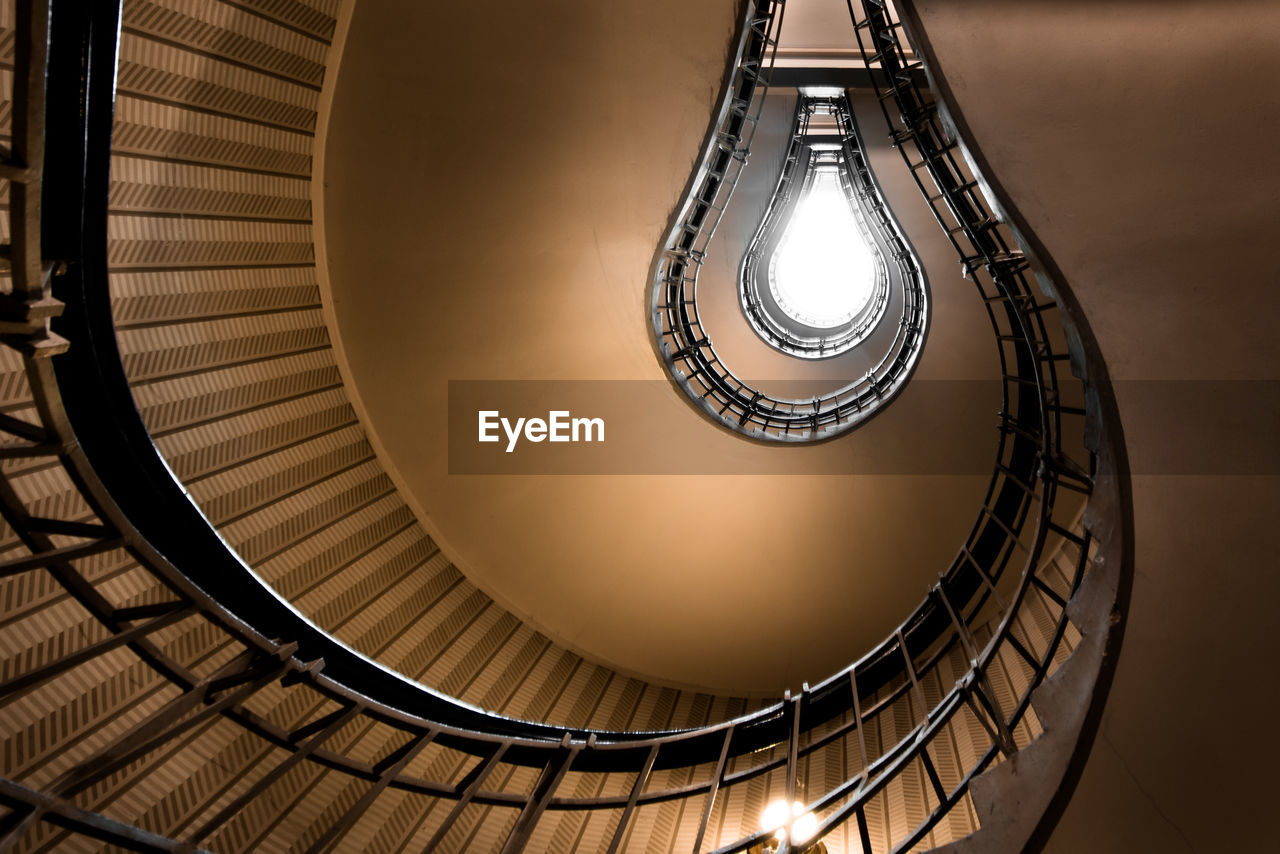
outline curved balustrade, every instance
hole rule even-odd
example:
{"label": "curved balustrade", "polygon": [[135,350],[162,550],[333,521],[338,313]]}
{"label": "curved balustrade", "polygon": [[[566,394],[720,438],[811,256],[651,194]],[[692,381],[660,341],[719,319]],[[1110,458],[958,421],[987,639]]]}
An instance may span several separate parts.
{"label": "curved balustrade", "polygon": [[[584,730],[516,720],[463,704],[389,672],[329,637],[268,590],[223,542],[168,472],[133,408],[115,344],[106,296],[105,207],[118,8],[57,2],[21,5],[13,151],[3,167],[13,186],[12,291],[2,302],[4,342],[22,352],[35,405],[30,419],[0,418],[5,462],[38,464],[78,497],[59,509],[29,498],[6,469],[0,484],[0,509],[16,543],[0,566],[0,577],[47,574],[102,627],[99,634],[39,665],[5,675],[0,701],[58,702],[50,687],[75,670],[126,655],[164,676],[167,687],[136,713],[122,714],[107,738],[77,744],[55,775],[6,770],[0,785],[0,850],[47,851],[87,836],[139,850],[218,849],[225,834],[250,826],[255,840],[272,787],[305,764],[342,776],[346,787],[305,841],[312,852],[334,849],[388,797],[415,799],[428,806],[416,832],[430,850],[454,850],[459,819],[487,806],[506,831],[502,851],[520,851],[557,816],[602,816],[601,848],[621,850],[645,809],[673,800],[688,804],[686,825],[695,850],[744,851],[768,837],[725,817],[773,791],[806,803],[819,819],[817,837],[850,851],[908,850],[923,841],[939,844],[977,829],[968,786],[978,774],[1033,742],[1041,727],[1030,707],[1032,691],[1066,659],[1080,638],[1067,614],[1097,544],[1079,514],[1094,485],[1094,457],[1079,444],[1087,411],[1079,388],[1059,375],[1068,355],[1055,304],[1038,299],[1005,227],[984,207],[923,90],[911,83],[896,25],[871,1],[858,35],[876,46],[867,61],[888,71],[881,95],[900,146],[921,156],[909,163],[977,282],[1000,343],[1005,383],[996,469],[977,521],[954,562],[920,605],[885,641],[840,673],[762,710],[713,727],[667,732]],[[248,740],[264,759],[167,833],[137,827],[126,806],[95,800],[98,785],[150,755],[166,758],[135,773],[153,773],[225,731]],[[766,4],[760,14],[748,5],[720,119],[740,131],[780,4]],[[144,601],[130,600],[83,569],[88,557],[126,552],[159,591]],[[716,134],[717,166],[739,163],[743,134]],[[1112,452],[1107,425],[1095,425],[1104,460]],[[716,199],[698,194],[693,206],[712,219]],[[52,8],[47,77],[41,48]],[[690,264],[700,250],[696,240],[683,250]]]}

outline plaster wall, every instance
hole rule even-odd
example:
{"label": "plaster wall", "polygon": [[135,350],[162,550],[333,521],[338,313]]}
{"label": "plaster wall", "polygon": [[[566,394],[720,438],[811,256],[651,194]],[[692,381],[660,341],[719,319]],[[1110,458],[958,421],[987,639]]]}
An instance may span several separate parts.
{"label": "plaster wall", "polygon": [[[916,4],[947,81],[990,167],[1063,271],[1092,325],[1115,384],[1133,472],[1136,556],[1131,608],[1119,665],[1099,734],[1075,795],[1045,850],[1054,852],[1213,851],[1265,849],[1270,846],[1271,772],[1280,760],[1270,729],[1278,692],[1265,664],[1277,653],[1270,608],[1278,593],[1272,531],[1280,487],[1275,450],[1280,352],[1273,333],[1280,265],[1274,250],[1275,210],[1280,198],[1280,172],[1271,156],[1280,122],[1280,92],[1270,83],[1280,72],[1280,9],[1269,3],[946,3],[924,0]],[[1231,708],[1231,727],[1222,728],[1223,708]]]}
{"label": "plaster wall", "polygon": [[[898,402],[853,435],[818,446],[781,448],[751,442],[711,424],[672,388],[650,342],[648,271],[659,237],[693,166],[724,69],[737,3],[593,8],[567,3],[546,4],[532,21],[459,6],[442,12],[412,2],[357,4],[336,89],[325,164],[326,244],[336,326],[365,418],[432,536],[472,582],[543,632],[598,662],[661,682],[748,694],[775,693],[834,673],[892,630],[954,556],[980,505],[997,437],[992,429],[959,474],[814,475],[795,472],[847,471],[849,458],[873,460],[885,449],[928,448],[958,424],[958,413]],[[449,380],[644,380],[658,390],[645,414],[653,445],[739,475],[481,476],[451,475],[446,442]],[[929,275],[940,304],[920,372],[936,379],[995,379],[999,368],[982,306],[951,258]],[[891,202],[902,216],[937,231],[913,184],[893,178]],[[734,253],[724,251],[707,286],[733,287]],[[874,166],[906,171],[873,128]],[[966,409],[967,423],[987,432],[999,401]],[[797,370],[799,360],[758,361],[765,375]],[[424,33],[439,34],[426,64],[417,45]],[[768,616],[766,632],[742,615]]]}

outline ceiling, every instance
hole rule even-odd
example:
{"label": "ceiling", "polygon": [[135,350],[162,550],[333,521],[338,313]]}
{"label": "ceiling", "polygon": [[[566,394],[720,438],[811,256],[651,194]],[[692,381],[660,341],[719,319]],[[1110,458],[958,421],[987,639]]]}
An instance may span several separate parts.
{"label": "ceiling", "polygon": [[[912,385],[895,404],[850,436],[816,446],[782,448],[749,441],[710,423],[670,383],[650,341],[648,273],[661,234],[693,167],[723,73],[735,2],[597,7],[565,2],[544,4],[535,17],[496,15],[485,3],[432,8],[407,1],[357,4],[337,81],[323,162],[326,256],[338,342],[357,407],[383,460],[432,536],[473,583],[534,626],[591,659],[663,684],[770,695],[834,673],[893,629],[950,563],[981,502],[995,445],[996,387],[925,381],[992,380],[999,370],[984,311],[880,127],[874,101],[858,102],[873,166],[929,274],[934,320]],[[450,474],[449,447],[474,414],[449,412],[449,382],[595,380],[610,412],[611,475]],[[750,334],[733,300],[736,253],[715,244],[699,289],[730,368],[762,382],[816,377],[845,382],[865,372],[856,355],[807,365],[773,352]],[[783,126],[762,129],[755,175],[744,178],[743,197],[771,186]],[[718,242],[745,241],[752,216],[728,217]],[[421,33],[436,34],[423,63]]]}

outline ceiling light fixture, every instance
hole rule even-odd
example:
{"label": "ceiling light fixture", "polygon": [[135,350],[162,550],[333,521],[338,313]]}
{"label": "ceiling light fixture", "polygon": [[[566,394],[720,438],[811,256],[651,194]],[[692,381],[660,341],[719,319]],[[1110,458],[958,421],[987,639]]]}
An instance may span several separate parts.
{"label": "ceiling light fixture", "polygon": [[789,805],[785,799],[779,799],[770,803],[761,815],[760,830],[773,832],[773,836],[766,842],[748,849],[749,854],[771,854],[780,850],[789,837],[793,854],[829,854],[826,845],[820,841],[809,844],[818,830],[818,819],[813,813],[806,810],[802,802],[796,801]]}
{"label": "ceiling light fixture", "polygon": [[780,309],[793,320],[814,327],[824,329],[836,327],[853,319],[871,300],[877,276],[876,260],[860,226],[841,182],[837,166],[814,166],[812,176],[788,223],[784,236],[773,257],[769,279],[770,289]]}
{"label": "ceiling light fixture", "polygon": [[740,267],[739,295],[744,314],[755,331],[772,347],[799,358],[818,359],[834,357],[868,341],[912,277],[915,265],[873,181],[847,96],[816,97],[804,92],[798,101],[787,153],[773,196]]}

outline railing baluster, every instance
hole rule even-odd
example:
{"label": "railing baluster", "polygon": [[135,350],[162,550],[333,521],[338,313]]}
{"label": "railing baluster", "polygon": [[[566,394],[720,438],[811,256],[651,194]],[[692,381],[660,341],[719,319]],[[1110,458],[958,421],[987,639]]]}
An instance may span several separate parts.
{"label": "railing baluster", "polygon": [[852,697],[852,713],[854,720],[862,771],[864,775],[868,773],[869,763],[864,726],[862,717],[861,704],[855,669],[849,671],[849,678]]}
{"label": "railing baluster", "polygon": [[901,626],[896,631],[898,646],[904,661],[905,668],[910,678],[914,693],[919,704],[922,721],[927,723],[930,711],[917,675],[915,666],[910,653]]}
{"label": "railing baluster", "polygon": [[625,836],[632,815],[639,797],[647,783],[658,754],[660,745],[655,743],[649,751],[645,761],[633,782],[627,803],[619,818],[617,826],[608,849],[608,854],[616,854]]}
{"label": "railing baluster", "polygon": [[786,798],[788,805],[795,801],[797,792],[798,758],[801,718],[801,707],[806,692],[791,699],[789,706],[789,728],[787,744],[787,756],[785,786]]}
{"label": "railing baluster", "polygon": [[712,781],[701,816],[699,826],[692,850],[692,854],[700,854],[706,831],[720,785],[723,781],[731,744],[735,731],[735,726],[731,725],[726,728],[723,742]]}
{"label": "railing baluster", "polygon": [[935,766],[929,754],[927,745],[922,745],[919,754],[928,778],[941,805],[946,805],[949,801],[948,795],[941,781]]}
{"label": "railing baluster", "polygon": [[116,633],[59,658],[40,667],[22,674],[0,685],[0,698],[19,691],[61,674],[79,665],[183,619],[195,612],[194,606],[184,603],[178,603],[165,613],[147,622]]}
{"label": "railing baluster", "polygon": [[554,794],[556,788],[583,745],[571,742],[571,737],[567,732],[561,743],[561,747],[551,758],[543,769],[535,786],[501,850],[501,854],[519,854],[524,851],[535,826]]}
{"label": "railing baluster", "polygon": [[[288,668],[287,656],[266,658],[247,652],[189,691],[167,704],[88,760],[70,771],[46,790],[57,797],[72,797],[122,767],[232,706],[238,704],[265,685],[281,677]],[[190,715],[190,711],[204,702],[209,694],[230,688],[234,690]]]}
{"label": "railing baluster", "polygon": [[866,817],[864,807],[860,805],[856,811],[856,819],[858,830],[859,839],[862,849],[862,854],[873,854],[872,844],[870,839],[868,823]]}
{"label": "railing baluster", "polygon": [[330,825],[308,850],[306,854],[320,854],[339,842],[347,831],[397,775],[434,739],[438,731],[434,728],[414,735],[404,744],[375,764],[374,769],[378,779],[344,813],[340,818]]}
{"label": "railing baluster", "polygon": [[124,542],[122,538],[115,537],[58,548],[54,548],[24,557],[11,560],[0,563],[0,578],[6,577],[57,563],[84,558],[120,547]]}
{"label": "railing baluster", "polygon": [[363,704],[353,704],[324,716],[306,728],[307,735],[313,733],[306,741],[290,752],[288,756],[260,778],[248,789],[197,829],[188,839],[193,844],[197,844],[219,829],[278,780],[308,757],[319,747],[335,735],[363,711]]}
{"label": "railing baluster", "polygon": [[497,742],[487,758],[476,766],[459,784],[461,794],[454,806],[428,842],[424,849],[424,854],[430,854],[442,843],[464,810],[502,759],[511,744],[507,741]]}

